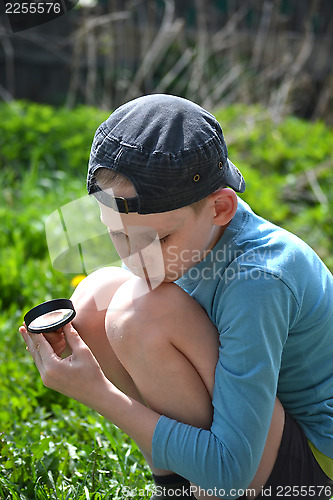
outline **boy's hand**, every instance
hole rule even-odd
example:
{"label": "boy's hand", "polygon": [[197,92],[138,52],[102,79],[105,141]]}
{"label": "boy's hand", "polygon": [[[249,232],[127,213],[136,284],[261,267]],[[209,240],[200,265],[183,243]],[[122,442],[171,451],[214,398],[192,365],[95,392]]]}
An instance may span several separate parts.
{"label": "boy's hand", "polygon": [[71,355],[64,359],[60,358],[43,335],[39,334],[30,334],[23,325],[19,330],[33,358],[45,386],[61,393],[91,407],[95,405],[99,398],[98,394],[105,384],[107,380],[102,371],[97,361],[88,347],[83,341],[72,326],[69,324],[63,327],[64,340],[65,339],[72,351]]}

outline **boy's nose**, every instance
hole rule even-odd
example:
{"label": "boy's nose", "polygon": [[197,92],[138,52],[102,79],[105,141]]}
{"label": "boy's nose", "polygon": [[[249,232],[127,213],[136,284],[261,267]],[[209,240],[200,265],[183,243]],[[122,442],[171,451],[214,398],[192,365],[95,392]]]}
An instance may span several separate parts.
{"label": "boy's nose", "polygon": [[155,262],[154,256],[152,252],[146,249],[142,250],[138,249],[139,250],[135,253],[131,253],[126,260],[127,260],[129,266],[138,270],[144,268],[152,268]]}

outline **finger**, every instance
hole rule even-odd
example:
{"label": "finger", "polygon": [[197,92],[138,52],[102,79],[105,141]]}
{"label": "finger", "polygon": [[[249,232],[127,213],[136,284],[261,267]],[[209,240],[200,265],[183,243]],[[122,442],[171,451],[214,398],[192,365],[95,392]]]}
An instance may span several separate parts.
{"label": "finger", "polygon": [[19,330],[26,344],[27,348],[31,355],[39,371],[43,368],[43,363],[41,357],[39,353],[40,347],[40,342],[37,341],[39,340],[34,337],[43,337],[40,335],[33,334],[33,337],[29,334],[24,326],[20,326]]}
{"label": "finger", "polygon": [[[52,358],[59,358],[50,344],[45,338],[42,334],[29,334],[24,327],[20,327],[20,331],[25,341],[29,351],[31,353],[36,364],[44,363],[47,359]],[[36,366],[39,368],[39,365]]]}
{"label": "finger", "polygon": [[21,326],[19,329],[20,332],[24,340],[29,351],[32,352],[34,349],[34,344],[31,337],[26,329],[26,327],[25,326]]}
{"label": "finger", "polygon": [[36,350],[39,354],[42,359],[47,359],[51,357],[57,357],[57,356],[54,350],[51,345],[42,334],[33,334],[30,336],[33,344]]}
{"label": "finger", "polygon": [[65,336],[66,341],[72,351],[73,355],[81,349],[82,350],[88,350],[90,351],[89,347],[87,346],[78,333],[74,328],[71,323],[69,323],[63,327],[63,329]]}
{"label": "finger", "polygon": [[62,330],[58,330],[58,332],[48,332],[43,334],[44,337],[53,348],[54,349],[56,353],[57,351],[56,347],[60,345],[65,344],[65,339],[63,331]]}
{"label": "finger", "polygon": [[22,335],[27,331],[26,329],[25,322],[21,327],[20,325],[19,331]]}

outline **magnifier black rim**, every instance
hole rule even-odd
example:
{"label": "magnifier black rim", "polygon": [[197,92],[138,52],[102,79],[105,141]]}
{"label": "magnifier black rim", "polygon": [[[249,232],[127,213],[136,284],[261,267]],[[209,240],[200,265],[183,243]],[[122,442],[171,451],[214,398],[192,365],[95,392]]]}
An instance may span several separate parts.
{"label": "magnifier black rim", "polygon": [[70,316],[61,321],[56,324],[56,329],[58,329],[70,322],[74,318],[76,314],[72,301],[69,299],[54,299],[40,304],[31,309],[25,314],[24,319],[27,329],[31,333],[46,333],[50,332],[55,331],[55,327],[54,323],[51,327],[42,327],[31,329],[30,330],[29,326],[35,319],[44,314],[61,309],[70,309],[72,312]]}

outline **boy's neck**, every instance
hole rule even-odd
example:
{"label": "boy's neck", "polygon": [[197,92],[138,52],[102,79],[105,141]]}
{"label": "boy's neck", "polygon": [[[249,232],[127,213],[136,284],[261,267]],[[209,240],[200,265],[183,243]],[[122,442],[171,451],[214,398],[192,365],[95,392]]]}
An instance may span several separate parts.
{"label": "boy's neck", "polygon": [[207,249],[207,253],[208,252],[213,249],[222,236],[225,230],[228,226],[230,223],[229,221],[229,223],[223,226],[214,226],[212,232],[212,236],[211,241]]}

